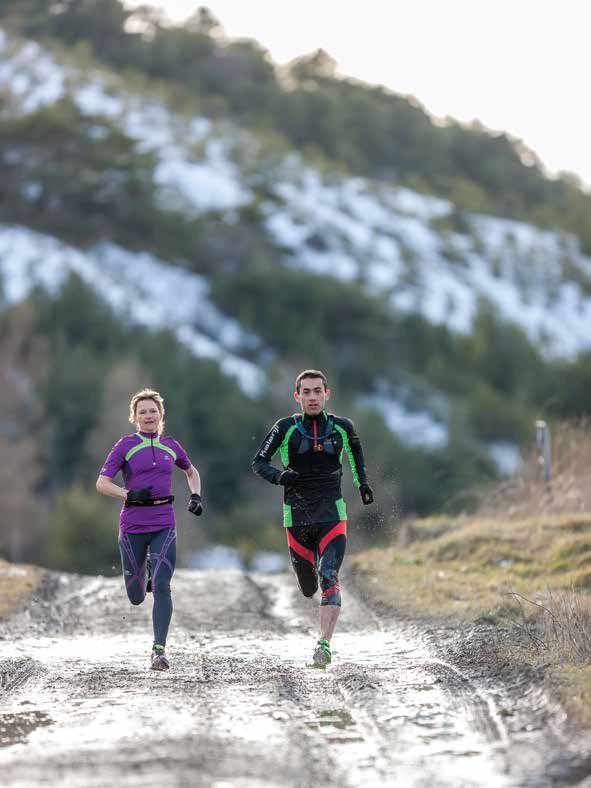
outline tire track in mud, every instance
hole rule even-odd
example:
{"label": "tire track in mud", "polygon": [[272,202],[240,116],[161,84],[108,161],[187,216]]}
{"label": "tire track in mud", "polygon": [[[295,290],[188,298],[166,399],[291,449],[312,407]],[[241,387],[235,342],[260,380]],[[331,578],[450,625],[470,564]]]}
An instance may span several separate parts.
{"label": "tire track in mud", "polygon": [[[427,730],[430,749],[443,759],[480,758],[479,768],[482,772],[487,749],[494,758],[496,749],[487,745],[506,740],[506,730],[495,714],[494,705],[455,667],[424,653],[424,649],[404,637],[388,634],[378,616],[357,599],[348,599],[349,616],[341,618],[348,632],[337,634],[334,643],[354,638],[352,652],[358,658],[352,663],[337,664],[329,670],[336,697],[340,697],[351,720],[365,740],[365,750],[372,753],[370,769],[382,779],[385,786],[395,773],[407,785],[423,784],[440,785],[480,785],[505,784],[503,764],[486,764],[481,780],[463,780],[473,768],[468,764],[465,770],[454,769],[453,781],[443,781],[440,770],[425,770],[421,765],[423,758],[419,752],[417,761],[413,761],[412,741],[405,741],[405,759],[391,755],[398,751],[401,740],[400,727],[410,724],[415,728]],[[438,715],[427,713],[427,709],[435,704],[416,702],[417,696],[437,686],[440,697]],[[455,745],[439,751],[433,745],[441,741],[448,742],[450,738],[470,740],[470,747]],[[467,730],[448,733],[445,728],[454,726],[444,717],[455,718],[456,729],[463,723]],[[416,708],[396,713],[409,706],[408,693],[413,693]],[[410,678],[410,671],[421,671],[414,681],[400,681],[403,677]],[[362,784],[365,776],[360,771],[354,783]],[[416,778],[422,767],[426,775],[422,778]],[[475,742],[474,731],[479,734]],[[356,765],[350,764],[349,771]]]}
{"label": "tire track in mud", "polygon": [[20,660],[8,660],[0,662],[0,702],[4,696],[18,690],[27,682],[31,679],[36,672],[40,669],[40,665],[32,659],[27,658]]}
{"label": "tire track in mud", "polygon": [[151,630],[151,603],[132,608],[126,601],[120,579],[53,576],[33,606],[0,625],[4,653],[0,665],[0,768],[5,788],[30,788],[43,785],[92,786],[245,786],[349,787],[399,785],[411,788],[488,786],[555,785],[535,775],[509,774],[509,740],[493,701],[484,689],[437,656],[421,634],[383,621],[354,594],[347,594],[334,643],[334,664],[324,672],[308,667],[316,638],[317,605],[299,595],[292,577],[179,570],[174,577],[174,613],[168,650],[172,667],[169,673],[157,674],[147,669]]}
{"label": "tire track in mud", "polygon": [[456,668],[443,660],[433,658],[425,660],[426,664],[437,673],[443,673],[447,687],[455,696],[456,701],[461,703],[465,708],[466,715],[480,734],[490,741],[495,742],[508,743],[508,733],[492,699],[464,674]]}
{"label": "tire track in mud", "polygon": [[[508,732],[502,719],[489,692],[479,686],[455,666],[444,660],[434,656],[419,656],[414,654],[412,658],[415,663],[419,662],[428,667],[437,675],[435,682],[442,681],[452,696],[452,703],[461,702],[465,708],[466,715],[481,735],[490,741],[508,743]],[[380,633],[386,633],[386,628],[379,615],[360,599],[358,593],[353,604],[357,609],[356,617],[364,621],[371,620]],[[399,652],[392,654],[381,655],[386,665],[391,658],[401,657]],[[414,632],[410,642],[418,637]],[[423,688],[429,685],[419,684]],[[375,670],[381,667],[374,665]]]}

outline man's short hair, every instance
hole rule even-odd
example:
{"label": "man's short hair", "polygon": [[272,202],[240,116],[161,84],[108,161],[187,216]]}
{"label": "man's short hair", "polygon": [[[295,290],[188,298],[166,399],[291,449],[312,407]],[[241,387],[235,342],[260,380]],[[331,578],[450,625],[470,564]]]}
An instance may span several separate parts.
{"label": "man's short hair", "polygon": [[300,391],[301,381],[308,378],[318,378],[322,379],[324,385],[324,389],[327,390],[328,386],[328,381],[326,375],[321,371],[312,369],[308,369],[301,372],[297,377],[295,382],[296,390],[299,394]]}

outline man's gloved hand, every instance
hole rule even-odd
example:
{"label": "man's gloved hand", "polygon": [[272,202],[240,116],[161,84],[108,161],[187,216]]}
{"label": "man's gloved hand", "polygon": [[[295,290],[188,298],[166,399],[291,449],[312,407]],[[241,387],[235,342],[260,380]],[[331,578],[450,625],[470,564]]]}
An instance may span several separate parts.
{"label": "man's gloved hand", "polygon": [[188,506],[188,511],[196,515],[197,516],[201,516],[203,509],[201,497],[198,493],[194,493],[190,495],[190,500]]}
{"label": "man's gloved hand", "polygon": [[293,470],[288,468],[281,473],[278,479],[278,484],[287,487],[292,486],[296,486],[300,480],[300,474]]}
{"label": "man's gloved hand", "polygon": [[143,505],[149,502],[152,498],[152,486],[147,486],[149,487],[132,489],[128,490],[125,502],[125,506],[138,505]]}
{"label": "man's gloved hand", "polygon": [[373,492],[370,486],[366,483],[360,485],[359,490],[364,505],[372,504],[374,500],[373,496]]}

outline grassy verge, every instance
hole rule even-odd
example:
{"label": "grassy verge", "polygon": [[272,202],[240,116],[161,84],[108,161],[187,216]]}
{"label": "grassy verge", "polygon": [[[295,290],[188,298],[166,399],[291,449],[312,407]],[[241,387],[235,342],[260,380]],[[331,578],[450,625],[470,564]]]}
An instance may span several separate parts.
{"label": "grassy verge", "polygon": [[517,520],[485,517],[434,518],[401,525],[395,542],[390,547],[371,549],[355,556],[353,563],[377,600],[391,608],[414,617],[438,618],[453,623],[487,623],[498,627],[500,653],[508,658],[517,656],[533,665],[549,664],[552,684],[572,719],[591,725],[591,514],[544,514]]}
{"label": "grassy verge", "polygon": [[10,564],[0,558],[0,618],[7,616],[35,592],[43,578],[44,570],[38,567],[24,564]]}

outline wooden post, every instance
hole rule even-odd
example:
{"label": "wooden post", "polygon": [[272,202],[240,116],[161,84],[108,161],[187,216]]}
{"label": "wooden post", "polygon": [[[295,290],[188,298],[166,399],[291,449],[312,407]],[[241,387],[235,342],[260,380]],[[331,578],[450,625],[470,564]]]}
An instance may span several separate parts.
{"label": "wooden post", "polygon": [[539,460],[543,468],[543,475],[545,483],[549,485],[551,478],[551,465],[552,461],[551,452],[551,439],[550,430],[546,422],[542,420],[536,420],[536,444],[540,453]]}

